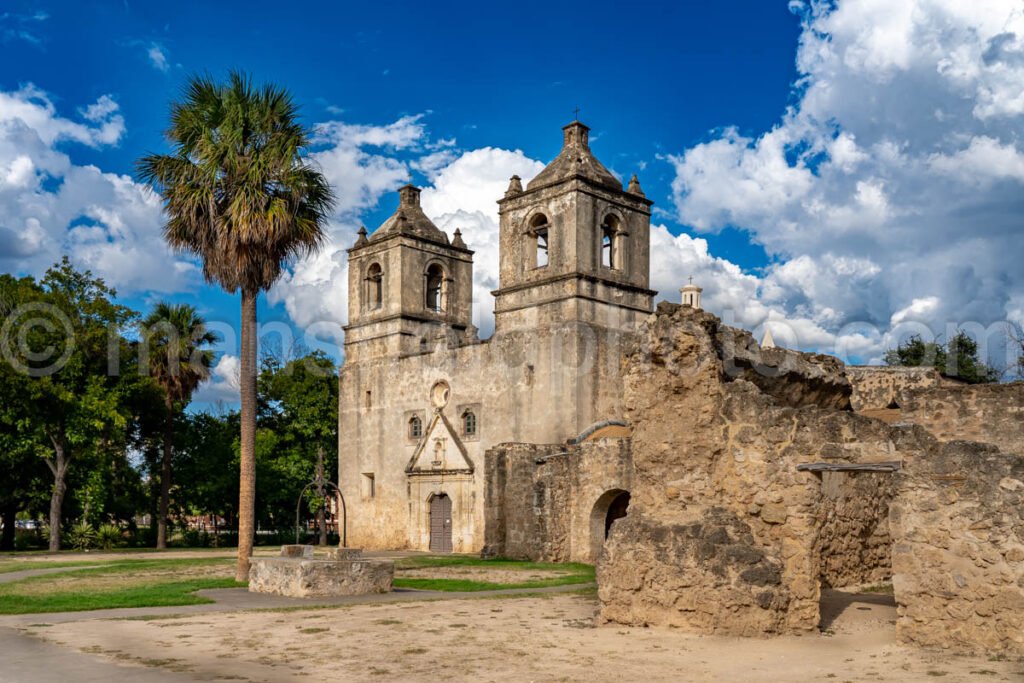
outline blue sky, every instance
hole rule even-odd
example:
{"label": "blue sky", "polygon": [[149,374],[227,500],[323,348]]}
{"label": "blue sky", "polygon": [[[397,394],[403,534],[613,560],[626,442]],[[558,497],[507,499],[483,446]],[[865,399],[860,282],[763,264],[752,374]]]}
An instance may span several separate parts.
{"label": "blue sky", "polygon": [[[0,179],[0,268],[35,275],[64,252],[113,281],[131,304],[144,310],[156,298],[190,301],[229,326],[237,321],[237,299],[201,284],[187,262],[160,253],[155,208],[131,182],[132,162],[146,151],[162,150],[167,109],[188,74],[239,68],[292,89],[317,137],[328,177],[352,190],[342,198],[327,255],[304,265],[261,305],[260,318],[303,330],[313,321],[343,322],[343,251],[360,222],[373,229],[395,208],[394,188],[409,180],[427,187],[423,200],[441,227],[459,227],[478,241],[478,308],[489,309],[495,189],[513,172],[528,173],[558,153],[561,127],[579,106],[600,159],[622,177],[635,172],[657,207],[653,283],[670,298],[690,273],[705,287],[708,307],[734,323],[758,330],[767,325],[789,345],[834,352],[856,362],[871,361],[915,324],[941,337],[952,324],[972,323],[986,335],[996,323],[1019,321],[1024,309],[1020,195],[1024,166],[1018,136],[1024,105],[1024,20],[1017,2],[989,0],[965,8],[954,0],[768,2],[562,3],[272,3],[4,2],[0,3]],[[477,324],[488,330],[486,310]]]}
{"label": "blue sky", "polygon": [[[550,160],[560,147],[559,127],[572,118],[577,105],[582,119],[592,126],[602,160],[622,173],[641,171],[649,195],[667,208],[673,169],[658,157],[700,141],[724,122],[752,133],[771,127],[786,106],[795,76],[794,51],[800,20],[781,3],[751,1],[738,3],[665,2],[625,11],[621,3],[600,3],[549,2],[520,4],[450,3],[439,9],[432,3],[299,3],[297,12],[280,12],[280,3],[4,2],[5,29],[26,31],[31,40],[5,35],[0,47],[0,86],[8,90],[30,81],[51,94],[59,109],[77,107],[111,93],[127,122],[125,135],[115,148],[75,150],[75,160],[118,173],[131,173],[133,160],[147,151],[165,149],[162,134],[169,104],[188,75],[204,71],[219,77],[231,69],[243,69],[259,79],[282,83],[293,92],[309,124],[337,118],[361,123],[388,122],[402,115],[422,114],[435,139],[455,139],[461,149],[489,146],[523,150],[535,159]],[[763,266],[765,255],[740,235],[723,236],[719,248],[745,267]],[[371,228],[390,213],[390,204],[364,215]],[[151,50],[158,50],[167,70],[153,60]]]}

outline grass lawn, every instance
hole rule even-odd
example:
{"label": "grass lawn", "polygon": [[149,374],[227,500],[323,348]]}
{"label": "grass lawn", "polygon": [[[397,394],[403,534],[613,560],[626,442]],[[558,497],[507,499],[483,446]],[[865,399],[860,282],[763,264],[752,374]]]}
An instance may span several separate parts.
{"label": "grass lawn", "polygon": [[97,567],[54,573],[0,585],[0,614],[21,614],[135,607],[172,606],[208,603],[208,599],[197,596],[193,592],[203,589],[245,586],[234,581],[234,561],[229,558],[196,558],[190,559],[108,561]]}
{"label": "grass lawn", "polygon": [[0,559],[0,574],[40,569],[84,567],[105,564],[103,561],[91,561],[87,560],[75,561],[66,561],[56,560],[51,562],[46,560],[16,561],[6,560]]}
{"label": "grass lawn", "polygon": [[[595,580],[594,567],[578,563],[542,563],[501,559],[486,560],[469,556],[421,556],[406,558],[396,561],[395,587],[423,590],[461,592],[471,592],[495,590],[540,588],[556,586],[588,584]],[[499,575],[501,580],[488,579],[488,575]]]}

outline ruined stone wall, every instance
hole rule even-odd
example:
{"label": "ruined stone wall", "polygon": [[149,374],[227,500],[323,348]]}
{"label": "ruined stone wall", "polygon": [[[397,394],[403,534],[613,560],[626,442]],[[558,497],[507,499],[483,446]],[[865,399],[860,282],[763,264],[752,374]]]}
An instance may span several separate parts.
{"label": "ruined stone wall", "polygon": [[[967,440],[994,444],[1008,452],[1024,452],[1024,382],[971,385],[941,376],[935,368],[859,366],[845,369],[853,390],[851,401],[854,410],[885,419],[921,425],[942,441]],[[895,406],[891,416],[883,414],[890,406]]]}
{"label": "ruined stone wall", "polygon": [[628,439],[614,438],[587,442],[577,445],[501,444],[487,451],[485,458],[485,555],[537,561],[562,562],[593,562],[602,544],[604,532],[604,515],[601,511],[599,525],[593,517],[596,503],[609,491],[628,490],[631,485],[631,465]]}
{"label": "ruined stone wall", "polygon": [[938,386],[959,385],[957,381],[943,378],[936,368],[927,367],[878,366],[847,366],[845,371],[853,390],[851,401],[853,409],[857,411],[872,410],[880,410],[903,405],[903,395],[905,391],[929,388]]}
{"label": "ruined stone wall", "polygon": [[625,378],[626,417],[633,426],[634,491],[629,514],[614,526],[597,569],[603,619],[628,624],[669,624],[696,631],[749,635],[813,630],[818,625],[821,567],[818,533],[821,493],[817,477],[796,470],[798,464],[813,462],[881,462],[916,456],[935,442],[922,429],[893,427],[850,412],[850,387],[838,360],[780,350],[761,350],[748,333],[722,326],[715,316],[664,303],[644,326],[642,340],[628,357]]}
{"label": "ruined stone wall", "polygon": [[889,579],[892,573],[891,556],[892,542],[889,527],[889,509],[895,489],[895,479],[893,473],[861,472],[826,472],[821,473],[821,497],[819,505],[818,531],[822,588],[836,588],[881,582]]}
{"label": "ruined stone wall", "polygon": [[901,641],[923,646],[1024,655],[1024,456],[1002,454],[995,449],[965,442],[952,442],[928,457],[907,462],[898,479],[898,493],[892,509],[894,587],[898,604],[897,634]]}
{"label": "ruined stone wall", "polygon": [[1007,452],[1024,453],[1024,383],[967,385],[958,383],[905,392],[902,406],[902,420],[923,426],[942,441],[966,440],[990,443]]}

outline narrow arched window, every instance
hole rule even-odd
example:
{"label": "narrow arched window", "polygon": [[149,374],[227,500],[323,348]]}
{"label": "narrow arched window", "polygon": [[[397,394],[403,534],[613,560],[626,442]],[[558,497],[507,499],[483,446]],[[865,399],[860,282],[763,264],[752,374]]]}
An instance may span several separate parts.
{"label": "narrow arched window", "polygon": [[425,277],[425,286],[426,296],[425,305],[428,310],[436,312],[443,312],[445,308],[446,289],[444,271],[442,267],[438,264],[433,264],[427,270]]}
{"label": "narrow arched window", "polygon": [[605,267],[615,269],[622,269],[622,232],[620,228],[620,223],[617,217],[613,215],[607,215],[601,227],[601,264]]}
{"label": "narrow arched window", "polygon": [[602,243],[602,265],[609,268],[613,267],[614,257],[614,235],[606,227],[603,232]]}
{"label": "narrow arched window", "polygon": [[474,412],[467,410],[462,414],[463,426],[463,431],[466,436],[475,436],[477,432],[477,418]]}
{"label": "narrow arched window", "polygon": [[421,419],[417,416],[413,416],[409,421],[409,438],[414,439],[418,439],[422,437],[423,427]]}
{"label": "narrow arched window", "polygon": [[383,270],[379,263],[372,263],[367,270],[366,285],[366,297],[367,307],[373,311],[382,307],[383,299]]}
{"label": "narrow arched window", "polygon": [[538,214],[531,219],[528,233],[528,241],[527,248],[532,267],[546,267],[550,261],[549,244],[549,224],[546,216],[542,214]]}

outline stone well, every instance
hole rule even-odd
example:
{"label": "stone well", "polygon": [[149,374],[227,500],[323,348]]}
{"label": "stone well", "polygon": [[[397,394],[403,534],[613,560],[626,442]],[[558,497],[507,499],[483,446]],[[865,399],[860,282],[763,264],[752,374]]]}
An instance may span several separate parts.
{"label": "stone well", "polygon": [[314,556],[312,546],[282,546],[281,557],[252,559],[249,578],[249,592],[268,593],[297,598],[343,596],[391,592],[395,566],[392,561],[363,559],[359,549],[345,548],[331,548],[323,558]]}

